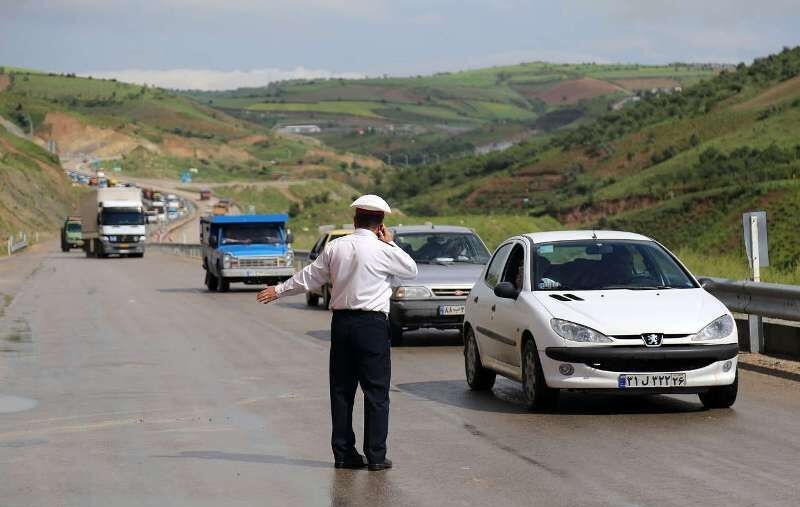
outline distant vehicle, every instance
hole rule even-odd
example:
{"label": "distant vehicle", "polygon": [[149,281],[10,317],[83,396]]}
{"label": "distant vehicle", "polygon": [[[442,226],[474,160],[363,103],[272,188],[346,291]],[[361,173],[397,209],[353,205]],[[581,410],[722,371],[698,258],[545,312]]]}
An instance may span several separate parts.
{"label": "distant vehicle", "polygon": [[97,186],[98,184],[98,178],[95,176],[93,176],[89,178],[88,184],[91,186]]}
{"label": "distant vehicle", "polygon": [[[337,229],[326,232],[322,235],[314,245],[309,253],[308,258],[309,262],[313,262],[322,252],[327,244],[336,239],[353,233],[353,229]],[[331,285],[325,284],[319,291],[313,292],[312,291],[306,292],[306,301],[308,306],[317,306],[321,297],[322,298],[324,308],[329,308],[331,296]]]}
{"label": "distant vehicle", "polygon": [[99,179],[101,178],[105,178],[106,176],[103,170],[96,170],[95,176]]}
{"label": "distant vehicle", "polygon": [[645,394],[696,393],[707,408],[728,408],[735,402],[738,390],[737,362],[738,336],[735,322],[728,308],[706,291],[672,253],[652,239],[636,234],[612,231],[564,231],[527,234],[510,238],[499,246],[468,297],[464,327],[466,378],[473,390],[491,389],[497,373],[522,383],[528,408],[554,408],[561,389]]}
{"label": "distant vehicle", "polygon": [[124,256],[140,257],[144,255],[146,235],[144,209],[141,197],[141,191],[137,188],[117,187],[119,188],[99,188],[81,195],[80,207],[83,247],[87,257],[106,257],[113,254]]}
{"label": "distant vehicle", "polygon": [[226,215],[228,211],[228,206],[227,206],[220,202],[219,202],[215,204],[214,204],[212,212],[213,212],[213,215],[217,215],[218,216],[222,215]]}
{"label": "distant vehicle", "polygon": [[107,179],[103,177],[98,177],[97,184],[98,188],[108,188],[109,184],[108,179]]}
{"label": "distant vehicle", "polygon": [[66,216],[61,228],[61,248],[62,252],[67,252],[73,248],[80,248],[83,244],[81,232],[81,218],[78,216]]}
{"label": "distant vehicle", "polygon": [[293,238],[286,226],[288,215],[282,214],[270,215],[241,215],[202,217],[200,225],[200,236],[203,247],[203,267],[205,271],[205,283],[209,291],[228,292],[231,283],[240,282],[247,284],[275,284],[290,278],[294,273],[294,255],[291,245]]}
{"label": "distant vehicle", "polygon": [[440,225],[392,227],[396,244],[410,255],[418,264],[418,277],[412,281],[403,281],[402,285],[393,287],[389,317],[392,345],[402,344],[404,331],[423,328],[450,329],[461,330],[464,316],[467,295],[479,277],[483,267],[489,258],[489,251],[478,235],[467,227]]}
{"label": "distant vehicle", "polygon": [[199,193],[199,199],[202,200],[210,200],[211,198],[211,191],[207,189],[201,189]]}

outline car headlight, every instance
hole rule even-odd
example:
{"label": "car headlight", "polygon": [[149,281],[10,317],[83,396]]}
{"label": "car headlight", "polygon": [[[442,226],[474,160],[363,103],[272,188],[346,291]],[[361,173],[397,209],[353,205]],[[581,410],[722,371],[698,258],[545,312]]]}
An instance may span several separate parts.
{"label": "car headlight", "polygon": [[733,332],[735,325],[733,318],[729,315],[724,315],[719,317],[706,326],[699,332],[692,337],[693,342],[694,341],[715,340],[724,338],[728,336]]}
{"label": "car headlight", "polygon": [[431,293],[426,287],[418,286],[410,286],[408,287],[402,286],[394,289],[394,298],[399,299],[420,299],[427,298],[431,297]]}
{"label": "car headlight", "polygon": [[558,335],[567,340],[586,343],[612,343],[611,339],[603,334],[590,328],[571,322],[564,320],[553,318],[550,322],[552,328]]}
{"label": "car headlight", "polygon": [[293,251],[288,251],[285,257],[285,265],[289,266],[293,264],[294,256],[294,255]]}
{"label": "car headlight", "polygon": [[143,235],[139,237],[139,241],[142,242],[146,241],[146,237],[147,236]]}

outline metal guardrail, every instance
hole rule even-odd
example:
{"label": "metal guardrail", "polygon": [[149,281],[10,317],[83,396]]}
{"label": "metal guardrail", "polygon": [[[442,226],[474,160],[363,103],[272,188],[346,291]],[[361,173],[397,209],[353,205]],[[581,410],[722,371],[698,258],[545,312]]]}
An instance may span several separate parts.
{"label": "metal guardrail", "polygon": [[[748,314],[793,321],[800,321],[800,286],[734,280],[710,277],[699,277],[698,279],[706,290],[722,301],[731,311]],[[156,243],[148,243],[147,247],[171,254],[200,258],[202,257],[202,244]],[[301,267],[306,263],[309,250],[294,250],[297,266]]]}
{"label": "metal guardrail", "polygon": [[20,240],[15,243],[13,236],[8,238],[7,247],[7,252],[8,256],[9,256],[20,250],[27,248],[29,245],[28,241],[27,234],[23,234]]}
{"label": "metal guardrail", "polygon": [[760,316],[795,321],[800,321],[800,286],[758,282],[733,280],[709,277],[700,277],[698,279],[706,290],[722,301],[731,311]]}

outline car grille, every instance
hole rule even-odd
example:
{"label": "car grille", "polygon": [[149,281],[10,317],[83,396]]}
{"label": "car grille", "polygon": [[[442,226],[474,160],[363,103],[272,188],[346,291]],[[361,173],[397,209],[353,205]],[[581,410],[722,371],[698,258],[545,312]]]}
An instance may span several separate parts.
{"label": "car grille", "polygon": [[586,363],[587,366],[604,371],[627,373],[650,372],[682,372],[694,370],[706,367],[716,361],[713,359],[654,359],[650,360],[642,359],[605,359],[590,363]]}
{"label": "car grille", "polygon": [[246,268],[269,267],[275,267],[279,265],[278,258],[274,257],[266,257],[264,258],[239,258],[239,266]]}
{"label": "car grille", "polygon": [[437,297],[466,298],[468,294],[471,289],[470,287],[448,287],[444,288],[441,287],[437,288],[432,288],[433,295]]}
{"label": "car grille", "polygon": [[135,243],[139,241],[139,236],[137,235],[117,235],[115,236],[111,236],[116,240],[112,242],[125,243]]}
{"label": "car grille", "polygon": [[[639,335],[617,335],[611,337],[622,340],[639,340],[641,341],[643,337],[640,333]],[[672,339],[685,338],[691,335],[688,334],[664,334],[663,337],[665,339]]]}

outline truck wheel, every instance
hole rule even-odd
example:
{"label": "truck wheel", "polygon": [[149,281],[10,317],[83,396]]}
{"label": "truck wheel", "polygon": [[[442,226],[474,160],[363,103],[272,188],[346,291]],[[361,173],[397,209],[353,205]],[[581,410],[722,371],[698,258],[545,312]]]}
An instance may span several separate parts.
{"label": "truck wheel", "polygon": [[331,298],[331,287],[327,285],[323,285],[323,306],[326,310],[330,308]]}
{"label": "truck wheel", "polygon": [[218,290],[219,281],[217,277],[213,275],[210,271],[206,271],[205,283],[207,287],[210,292],[214,292]]}
{"label": "truck wheel", "polygon": [[308,306],[313,307],[317,307],[319,302],[319,295],[311,293],[312,292],[307,292],[306,295],[306,302]]}
{"label": "truck wheel", "polygon": [[709,409],[718,408],[729,408],[735,403],[738,393],[738,372],[737,372],[733,383],[725,386],[716,386],[711,388],[706,392],[698,395],[705,408]]}
{"label": "truck wheel", "polygon": [[390,320],[390,328],[391,346],[398,346],[402,345],[403,341],[403,327],[395,323]]}
{"label": "truck wheel", "polygon": [[465,361],[465,370],[467,382],[471,390],[479,391],[484,390],[490,390],[494,385],[496,378],[496,373],[485,368],[482,364],[475,336],[471,328],[467,327],[464,331],[465,341],[465,347],[464,351]]}
{"label": "truck wheel", "polygon": [[67,245],[63,244],[62,243],[61,248],[62,252],[69,252],[70,248]]}
{"label": "truck wheel", "polygon": [[224,278],[220,277],[219,279],[218,288],[217,290],[220,292],[228,292],[230,289],[230,282]]}

